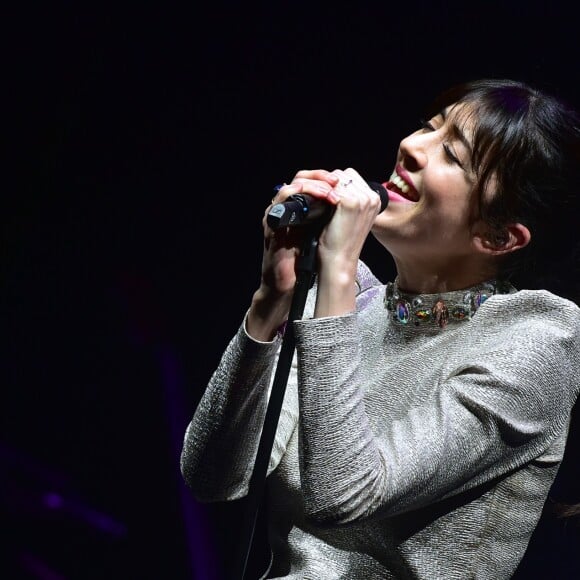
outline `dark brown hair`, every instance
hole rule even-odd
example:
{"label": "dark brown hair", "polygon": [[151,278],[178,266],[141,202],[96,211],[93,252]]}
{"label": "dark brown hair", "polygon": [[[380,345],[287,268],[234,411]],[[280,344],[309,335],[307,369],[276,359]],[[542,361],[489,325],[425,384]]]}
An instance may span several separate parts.
{"label": "dark brown hair", "polygon": [[[428,112],[431,116],[454,104],[467,104],[458,118],[468,120],[473,139],[472,166],[475,172],[480,214],[500,240],[507,224],[519,222],[527,226],[532,234],[532,240],[525,249],[510,253],[501,264],[501,276],[512,281],[518,288],[544,288],[577,301],[580,256],[577,223],[579,215],[580,120],[577,111],[562,98],[553,96],[522,82],[502,79],[483,79],[455,86],[439,96]],[[569,272],[575,266],[576,272]]]}

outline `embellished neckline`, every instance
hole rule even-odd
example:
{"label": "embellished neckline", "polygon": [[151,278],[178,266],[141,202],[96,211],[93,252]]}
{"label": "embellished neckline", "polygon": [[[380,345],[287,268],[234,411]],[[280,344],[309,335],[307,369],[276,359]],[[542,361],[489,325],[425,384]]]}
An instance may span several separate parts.
{"label": "embellished neckline", "polygon": [[515,290],[508,282],[497,280],[489,280],[468,288],[449,292],[430,294],[414,294],[401,291],[398,285],[398,278],[395,282],[387,282],[384,300],[385,307],[390,312],[392,319],[397,325],[406,326],[429,326],[443,329],[450,323],[456,323],[470,319],[484,302],[493,295],[510,293]]}

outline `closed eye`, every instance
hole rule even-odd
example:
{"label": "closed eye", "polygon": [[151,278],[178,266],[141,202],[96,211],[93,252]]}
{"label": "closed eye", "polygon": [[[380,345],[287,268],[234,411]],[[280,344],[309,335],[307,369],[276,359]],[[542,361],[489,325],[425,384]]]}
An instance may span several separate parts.
{"label": "closed eye", "polygon": [[[464,167],[463,165],[451,147],[448,143],[443,143],[444,152],[448,160],[456,164],[463,169]],[[421,130],[430,131],[435,131],[436,129],[433,124],[429,121],[421,120]]]}
{"label": "closed eye", "polygon": [[451,148],[448,144],[444,143],[443,146],[444,151],[447,158],[451,161],[455,163],[460,167],[463,168],[463,165],[456,155],[454,154],[452,149]]}

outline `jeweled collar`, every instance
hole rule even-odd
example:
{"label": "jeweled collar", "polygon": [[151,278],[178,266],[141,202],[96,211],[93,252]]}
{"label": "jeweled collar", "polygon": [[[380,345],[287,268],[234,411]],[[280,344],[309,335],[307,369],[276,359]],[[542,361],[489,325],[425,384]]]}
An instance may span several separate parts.
{"label": "jeweled collar", "polygon": [[398,279],[393,282],[387,282],[384,300],[385,306],[392,316],[393,321],[397,324],[421,326],[426,325],[437,326],[442,329],[450,322],[459,322],[470,319],[481,305],[490,297],[496,294],[507,294],[516,290],[507,282],[496,280],[490,280],[469,288],[449,292],[433,294],[412,294],[401,291],[398,286]]}

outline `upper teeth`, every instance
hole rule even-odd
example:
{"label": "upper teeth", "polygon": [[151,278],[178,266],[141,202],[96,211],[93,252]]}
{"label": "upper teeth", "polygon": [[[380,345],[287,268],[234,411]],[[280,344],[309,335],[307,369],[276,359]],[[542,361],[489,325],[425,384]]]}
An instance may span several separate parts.
{"label": "upper teeth", "polygon": [[409,189],[409,187],[403,180],[403,179],[394,172],[393,171],[392,177],[391,175],[390,181],[396,185],[403,193],[408,193]]}

